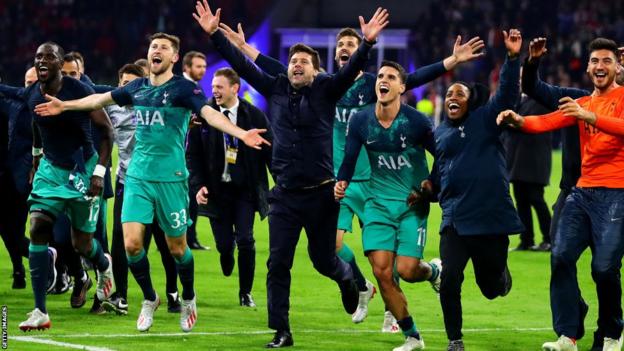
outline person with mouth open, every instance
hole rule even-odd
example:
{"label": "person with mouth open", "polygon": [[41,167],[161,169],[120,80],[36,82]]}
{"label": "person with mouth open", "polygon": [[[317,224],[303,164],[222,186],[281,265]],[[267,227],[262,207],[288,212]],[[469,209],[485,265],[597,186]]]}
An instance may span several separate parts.
{"label": "person with mouth open", "polygon": [[624,173],[624,88],[615,81],[622,68],[618,63],[618,51],[615,41],[599,37],[589,44],[590,57],[586,71],[595,87],[591,95],[574,99],[569,96],[562,97],[559,101],[559,110],[546,115],[523,117],[510,110],[502,111],[497,118],[497,124],[506,124],[529,133],[539,133],[574,125],[579,127],[581,151],[581,177],[566,199],[555,235],[551,258],[551,280],[550,291],[554,330],[559,338],[555,341],[543,343],[542,349],[550,351],[577,351],[576,340],[582,337],[584,332],[583,320],[586,314],[583,310],[576,272],[576,264],[581,254],[590,246],[592,250],[592,276],[595,281],[599,305],[598,327],[604,335],[602,350],[608,351],[621,350],[623,325],[622,320],[620,271],[624,250],[624,206]]}
{"label": "person with mouth open", "polygon": [[[46,95],[49,102],[36,105],[35,112],[40,116],[52,116],[75,110],[92,110],[114,104],[121,106],[132,105],[136,112],[136,144],[126,173],[122,217],[125,248],[130,269],[145,297],[137,322],[138,331],[147,331],[152,326],[154,312],[161,302],[152,285],[148,260],[143,245],[146,226],[152,223],[155,215],[166,236],[169,249],[177,264],[178,273],[183,288],[181,305],[180,326],[183,332],[190,332],[196,324],[197,318],[196,296],[194,289],[194,262],[192,254],[186,243],[186,230],[190,223],[188,213],[188,171],[186,167],[184,143],[192,111],[202,118],[210,125],[243,141],[247,146],[260,149],[261,145],[269,143],[259,135],[267,130],[260,129],[243,130],[235,125],[225,116],[208,105],[205,96],[195,83],[173,74],[173,66],[179,59],[180,39],[176,36],[165,33],[157,33],[151,36],[147,57],[150,67],[150,78],[139,78],[110,92],[90,95],[78,100],[62,101],[55,97]],[[59,117],[51,117],[47,120],[54,120]]]}
{"label": "person with mouth open", "polygon": [[334,194],[337,199],[344,198],[354,174],[360,151],[364,146],[367,152],[367,159],[371,170],[369,196],[364,205],[363,249],[372,267],[386,305],[396,318],[405,338],[405,343],[393,351],[408,351],[425,348],[425,344],[407,308],[407,299],[394,278],[394,267],[402,280],[409,282],[430,281],[436,291],[439,289],[441,264],[440,259],[433,259],[430,263],[422,261],[425,246],[428,208],[413,208],[411,201],[406,201],[413,189],[419,188],[422,181],[428,177],[429,173],[425,156],[425,149],[434,155],[435,151],[431,121],[421,113],[406,105],[401,104],[401,95],[405,92],[407,75],[403,67],[393,61],[383,61],[378,72],[376,82],[377,104],[354,115],[348,123],[345,157],[338,173]]}
{"label": "person with mouth open", "polygon": [[259,69],[244,57],[243,53],[234,46],[219,29],[220,21],[220,8],[213,14],[206,1],[197,3],[194,17],[209,35],[216,48],[240,76],[268,99],[270,108],[268,116],[274,135],[274,143],[271,169],[277,185],[271,190],[269,216],[270,253],[267,278],[269,327],[277,331],[267,347],[274,348],[293,346],[289,322],[290,270],[292,266],[296,246],[301,230],[305,228],[309,243],[308,251],[315,268],[322,274],[335,280],[341,290],[344,310],[351,315],[356,311],[359,300],[359,291],[350,266],[335,255],[336,229],[339,207],[333,196],[334,172],[332,158],[332,135],[336,104],[352,85],[358,75],[365,65],[370,51],[380,32],[388,23],[388,14],[386,10],[379,8],[368,23],[360,15],[359,20],[364,39],[349,62],[334,74],[320,73],[319,53],[305,44],[295,44],[290,48],[287,72],[273,75]]}
{"label": "person with mouth open", "polygon": [[495,123],[499,112],[514,107],[519,98],[520,52],[522,39],[520,31],[512,28],[509,32],[503,31],[504,42],[507,50],[506,59],[501,69],[499,86],[493,97],[489,99],[489,92],[486,87],[457,81],[448,88],[444,104],[447,119],[435,130],[436,158],[430,179],[423,181],[420,196],[413,201],[425,201],[429,198],[438,198],[442,211],[442,221],[440,231],[440,253],[444,266],[441,279],[440,294],[449,351],[463,351],[462,327],[461,288],[464,276],[463,272],[469,260],[473,262],[476,281],[484,296],[489,299],[507,295],[511,288],[511,276],[507,266],[509,239],[507,235],[522,232],[524,228],[514,207],[509,191],[509,184],[505,161],[504,149],[499,137],[503,129]]}
{"label": "person with mouth open", "polygon": [[[33,114],[33,173],[32,190],[28,200],[30,215],[30,232],[29,261],[35,308],[19,326],[22,331],[50,329],[51,323],[46,307],[46,293],[49,275],[56,276],[55,267],[49,267],[49,244],[53,237],[53,227],[61,214],[66,214],[71,222],[71,241],[74,249],[91,262],[98,271],[97,297],[101,299],[107,298],[113,290],[112,260],[109,255],[104,253],[101,245],[94,237],[101,201],[104,177],[112,149],[113,129],[110,121],[102,109],[95,109],[90,112],[66,112],[54,119],[49,119]],[[31,112],[50,95],[66,99],[81,98],[94,92],[91,88],[75,79],[62,76],[64,50],[55,42],[46,42],[39,46],[35,55],[34,65],[38,81],[20,91],[19,96],[26,104]],[[100,140],[97,151],[93,139],[94,128],[100,132]],[[56,251],[53,249],[52,262],[56,261]]]}
{"label": "person with mouth open", "polygon": [[[361,226],[365,221],[364,214],[364,206],[369,194],[369,182],[371,171],[365,147],[363,147],[356,165],[356,169],[345,196],[340,202],[340,207],[336,235],[336,254],[351,266],[359,289],[359,301],[357,311],[351,315],[352,323],[362,323],[368,315],[368,305],[376,291],[374,285],[365,278],[356,262],[354,253],[344,240],[346,232],[353,232],[352,224],[354,215],[358,217]],[[374,105],[377,99],[375,91],[376,75],[368,72],[360,72],[354,83],[336,104],[335,118],[333,125],[333,165],[336,176],[344,158],[347,125],[351,117],[361,111]],[[462,44],[462,36],[456,36],[452,54],[441,61],[422,67],[407,75],[405,83],[407,91],[433,80],[452,70],[458,65],[479,58],[485,54],[479,51],[484,47],[484,42],[478,37],[474,37]],[[256,48],[247,43],[240,22],[236,31],[221,22],[220,29],[232,43],[265,72],[274,75],[287,72],[287,67],[280,62],[259,52]],[[338,68],[345,66],[356,51],[363,38],[354,28],[342,28],[336,36],[335,61]],[[395,333],[400,331],[397,321],[386,307],[381,331],[385,333]]]}

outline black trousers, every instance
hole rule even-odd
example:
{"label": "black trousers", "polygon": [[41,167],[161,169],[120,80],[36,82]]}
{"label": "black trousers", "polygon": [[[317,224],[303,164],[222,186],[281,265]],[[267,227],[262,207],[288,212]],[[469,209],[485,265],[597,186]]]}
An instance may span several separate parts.
{"label": "black trousers", "polygon": [[550,231],[551,223],[551,215],[548,206],[545,201],[544,196],[544,186],[540,184],[517,181],[513,181],[513,187],[514,197],[516,200],[517,210],[520,218],[526,229],[526,231],[520,234],[521,243],[528,246],[535,244],[533,226],[533,220],[531,208],[534,208],[537,214],[539,225],[543,238],[542,242],[551,243]]}
{"label": "black trousers", "polygon": [[189,191],[189,217],[192,221],[192,223],[187,229],[187,244],[198,243],[196,227],[198,214],[198,206],[196,200],[196,193],[192,193],[192,191]]}
{"label": "black trousers", "polygon": [[507,268],[507,259],[509,240],[508,235],[482,235],[460,236],[453,228],[447,227],[441,232],[440,250],[441,258],[444,265],[441,277],[440,299],[443,311],[446,332],[449,340],[456,340],[461,339],[462,317],[461,294],[461,286],[464,279],[464,270],[467,264],[468,260],[472,260],[476,281],[483,295],[489,299],[494,299],[505,292],[505,272]]}
{"label": "black trousers", "polygon": [[[115,188],[115,192],[114,213],[111,254],[113,261],[113,274],[116,287],[116,291],[120,297],[127,298],[128,282],[128,263],[125,249],[123,232],[121,220],[121,215],[123,203],[124,185],[117,181]],[[177,270],[175,261],[169,250],[164,233],[155,219],[152,224],[146,226],[144,245],[145,250],[148,251],[152,235],[159,251],[166,276],[166,293],[177,293]]]}
{"label": "black trousers", "polygon": [[5,173],[0,176],[0,235],[10,256],[14,272],[19,271],[24,271],[24,267],[22,263],[22,257],[28,257],[28,251],[29,241],[25,235],[25,228],[28,212],[27,199],[29,194],[22,194],[17,191],[12,177],[9,173]]}
{"label": "black trousers", "polygon": [[272,189],[269,199],[269,228],[270,252],[267,264],[268,268],[267,283],[269,327],[276,330],[290,330],[288,313],[291,278],[290,270],[292,266],[296,247],[302,229],[305,229],[308,240],[308,253],[315,269],[323,275],[328,277],[337,282],[352,279],[353,274],[349,265],[337,257],[335,251],[336,227],[339,208],[339,204],[335,201],[333,193],[333,182],[313,189],[305,190],[289,190],[276,186]]}
{"label": "black trousers", "polygon": [[255,215],[255,208],[250,196],[249,191],[238,187],[229,183],[221,183],[223,196],[219,201],[220,212],[221,216],[217,217],[210,217],[210,223],[218,252],[222,255],[233,255],[235,247],[238,246],[239,290],[239,294],[245,294],[250,293],[252,289],[255,269],[255,259],[256,255],[255,246],[255,241],[253,235],[253,227]]}

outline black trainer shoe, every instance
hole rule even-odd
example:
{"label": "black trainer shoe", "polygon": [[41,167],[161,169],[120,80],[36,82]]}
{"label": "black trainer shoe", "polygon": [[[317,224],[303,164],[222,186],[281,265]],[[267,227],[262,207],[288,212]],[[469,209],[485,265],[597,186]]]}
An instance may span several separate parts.
{"label": "black trainer shoe", "polygon": [[594,337],[592,347],[589,351],[603,351],[604,337],[603,333],[600,330],[596,330],[594,333]]}
{"label": "black trainer shoe", "polygon": [[88,275],[87,278],[84,282],[80,279],[75,279],[74,287],[70,299],[70,303],[72,308],[79,308],[83,306],[86,302],[86,298],[88,290],[94,285]]}
{"label": "black trainer shoe", "polygon": [[245,293],[247,294],[239,294],[239,300],[240,306],[253,308],[257,307],[250,293]]}
{"label": "black trainer shoe", "polygon": [[176,293],[167,293],[167,305],[168,303],[167,311],[170,313],[180,313],[181,311],[181,306],[178,292],[174,292]]}
{"label": "black trainer shoe", "polygon": [[354,279],[350,279],[339,283],[339,287],[341,292],[341,296],[344,309],[349,314],[353,314],[357,309],[359,301],[359,290],[356,283]]}
{"label": "black trainer shoe", "polygon": [[462,340],[460,339],[461,340],[457,340],[449,341],[449,343],[447,349],[447,351],[463,351],[465,350],[464,345]]}
{"label": "black trainer shoe", "polygon": [[49,263],[48,280],[46,293],[49,294],[53,289],[56,283],[57,277],[58,272],[57,271],[55,265],[57,257],[57,251],[53,247],[49,247],[48,249],[49,259]]}
{"label": "black trainer shoe", "polygon": [[94,297],[93,304],[89,312],[91,314],[101,315],[102,314],[106,314],[106,311],[102,305],[102,301],[99,300],[97,296],[97,294],[95,294]]}
{"label": "black trainer shoe", "polygon": [[546,242],[543,242],[538,245],[535,245],[531,247],[531,251],[543,252],[547,252],[551,251],[551,244]]}
{"label": "black trainer shoe", "polygon": [[503,297],[507,295],[510,291],[512,287],[512,277],[508,268],[508,266],[505,266],[504,277],[504,289],[499,296]]}
{"label": "black trainer shoe", "polygon": [[23,267],[21,268],[23,269],[14,271],[12,276],[13,278],[12,289],[26,289],[25,271]]}
{"label": "black trainer shoe", "polygon": [[128,311],[128,306],[126,298],[121,297],[115,292],[106,300],[102,302],[102,306],[106,311],[115,313],[118,315],[127,315]]}
{"label": "black trainer shoe", "polygon": [[73,286],[69,275],[66,273],[68,272],[64,272],[58,276],[56,283],[54,287],[50,292],[50,294],[57,295],[66,293],[69,289]]}
{"label": "black trainer shoe", "polygon": [[[579,322],[576,339],[578,340],[582,339],[585,334],[585,329],[584,322],[585,318],[588,313],[589,307],[585,302],[586,301],[581,300],[579,307]],[[601,342],[600,348],[601,346],[601,351],[602,349],[602,344]],[[602,336],[600,339],[602,340]]]}
{"label": "black trainer shoe", "polygon": [[521,242],[517,247],[510,250],[511,251],[529,251],[535,245],[532,243],[523,243]]}
{"label": "black trainer shoe", "polygon": [[230,276],[232,273],[235,263],[234,257],[233,254],[221,254],[220,257],[220,262],[222,270],[224,276]]}
{"label": "black trainer shoe", "polygon": [[276,331],[276,332],[272,340],[272,341],[267,344],[266,343],[266,348],[276,348],[289,347],[294,345],[294,342],[291,333],[288,331]]}

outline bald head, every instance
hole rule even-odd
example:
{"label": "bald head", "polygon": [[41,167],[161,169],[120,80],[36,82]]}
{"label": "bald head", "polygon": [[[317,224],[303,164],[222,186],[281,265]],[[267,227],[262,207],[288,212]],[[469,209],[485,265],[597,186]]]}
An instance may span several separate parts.
{"label": "bald head", "polygon": [[25,87],[27,87],[33,84],[37,81],[37,75],[35,67],[32,67],[26,71],[25,76],[25,82],[24,80]]}

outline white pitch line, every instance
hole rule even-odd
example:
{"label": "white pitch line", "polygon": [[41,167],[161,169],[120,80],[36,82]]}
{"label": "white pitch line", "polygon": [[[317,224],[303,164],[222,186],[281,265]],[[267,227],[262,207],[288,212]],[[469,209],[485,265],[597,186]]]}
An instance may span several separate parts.
{"label": "white pitch line", "polygon": [[[168,333],[138,333],[130,334],[93,334],[89,333],[77,334],[56,334],[48,336],[34,336],[31,338],[43,338],[47,337],[62,338],[88,338],[92,337],[99,338],[156,337],[193,336],[216,336],[239,335],[252,335],[273,334],[274,330],[252,330],[250,331],[234,331],[212,332],[198,332],[184,333],[180,332]],[[530,327],[526,328],[471,328],[463,329],[462,332],[469,333],[498,332],[522,332],[549,331],[553,329],[549,327],[545,327],[533,328]],[[366,334],[381,333],[378,329],[372,330],[343,329],[331,330],[315,330],[313,329],[299,330],[294,329],[293,334],[303,333],[336,334]],[[444,333],[445,329],[421,329],[420,333]]]}
{"label": "white pitch line", "polygon": [[37,336],[38,337],[22,336],[15,336],[13,337],[9,337],[9,340],[21,341],[22,342],[35,343],[49,345],[63,347],[74,349],[84,350],[91,351],[114,351],[114,350],[107,348],[98,347],[76,344],[55,341],[41,337]]}

